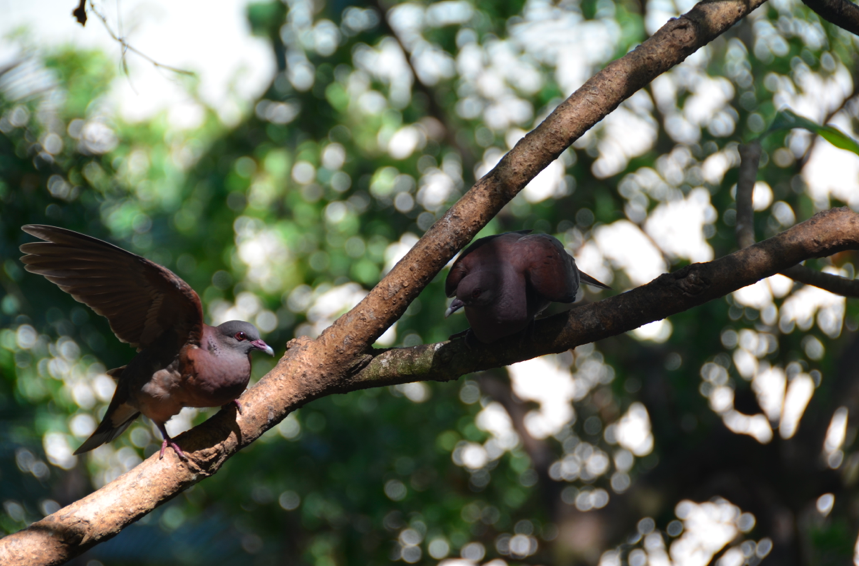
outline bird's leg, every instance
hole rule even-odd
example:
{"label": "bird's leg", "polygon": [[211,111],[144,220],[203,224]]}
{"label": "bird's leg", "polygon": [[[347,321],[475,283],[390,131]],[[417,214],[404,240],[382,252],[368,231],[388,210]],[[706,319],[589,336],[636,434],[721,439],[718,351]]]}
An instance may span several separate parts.
{"label": "bird's leg", "polygon": [[239,414],[243,414],[241,402],[237,399],[235,399],[222,406],[222,409],[228,409],[231,405],[235,405],[236,409]]}
{"label": "bird's leg", "polygon": [[169,435],[166,430],[164,423],[156,423],[156,424],[164,439],[161,447],[159,459],[163,459],[165,450],[168,445],[173,448],[179,458],[187,460],[187,457],[181,449]]}

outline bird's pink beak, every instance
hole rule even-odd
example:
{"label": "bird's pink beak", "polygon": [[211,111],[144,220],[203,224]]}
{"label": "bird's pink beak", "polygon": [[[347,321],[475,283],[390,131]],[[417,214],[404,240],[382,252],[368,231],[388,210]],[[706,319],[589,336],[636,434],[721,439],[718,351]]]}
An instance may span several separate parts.
{"label": "bird's pink beak", "polygon": [[268,354],[273,356],[274,352],[272,348],[260,339],[261,340],[255,340],[250,343],[254,348],[262,351]]}
{"label": "bird's pink beak", "polygon": [[463,302],[457,298],[451,302],[448,308],[445,312],[445,318],[449,317],[452,314],[465,306]]}

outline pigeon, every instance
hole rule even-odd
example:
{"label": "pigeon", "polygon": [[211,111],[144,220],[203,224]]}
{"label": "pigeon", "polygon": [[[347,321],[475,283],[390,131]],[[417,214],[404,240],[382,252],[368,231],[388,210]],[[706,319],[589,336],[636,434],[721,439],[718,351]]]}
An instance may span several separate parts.
{"label": "pigeon", "polygon": [[215,407],[233,404],[241,411],[238,398],[247,386],[251,371],[250,353],[256,349],[273,356],[274,350],[262,340],[256,327],[245,321],[229,321],[215,327],[204,324],[201,299],[188,284],[169,270],[151,261],[101,240],[63,228],[44,225],[24,225],[21,230],[42,240],[20,245],[26,270],[43,276],[108,320],[111,328],[119,340],[137,348],[138,354],[126,365],[108,372],[117,382],[116,390],[102,421],[91,436],[73,453],[82,454],[116,438],[142,413],[154,422],[163,437],[160,459],[169,444],[180,458],[187,458],[165,429],[165,423],[184,407]]}
{"label": "pigeon", "polygon": [[477,341],[488,344],[525,330],[553,301],[569,303],[575,301],[580,281],[599,288],[611,288],[577,269],[573,256],[568,254],[559,240],[547,234],[530,234],[530,229],[481,238],[466,248],[453,265],[445,281],[445,292],[448,297],[455,297],[445,313],[446,317],[463,308]]}

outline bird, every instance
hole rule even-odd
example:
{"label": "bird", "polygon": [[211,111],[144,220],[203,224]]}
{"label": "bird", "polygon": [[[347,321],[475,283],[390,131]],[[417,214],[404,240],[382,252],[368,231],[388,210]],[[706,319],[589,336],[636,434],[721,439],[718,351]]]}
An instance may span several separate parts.
{"label": "bird", "polygon": [[445,295],[454,298],[445,314],[446,318],[463,307],[474,337],[480,342],[488,344],[525,330],[552,302],[573,303],[581,282],[604,289],[611,288],[577,269],[575,261],[558,239],[546,234],[530,234],[530,229],[485,237],[477,240],[462,252],[451,268],[445,282]]}
{"label": "bird", "polygon": [[251,352],[258,350],[273,356],[274,350],[262,340],[256,327],[248,322],[234,320],[215,326],[205,325],[200,297],[186,282],[169,270],[145,258],[93,237],[56,226],[29,224],[21,227],[23,231],[43,241],[21,244],[22,260],[28,272],[41,275],[106,319],[118,339],[136,348],[138,353],[127,365],[107,371],[117,382],[115,393],[101,422],[92,434],[73,454],[79,454],[92,450],[118,437],[141,413],[153,421],[163,437],[159,459],[163,458],[166,446],[170,446],[181,459],[187,458],[166,430],[165,423],[185,407],[212,407],[234,405],[241,411],[238,398],[247,386],[251,371]]}

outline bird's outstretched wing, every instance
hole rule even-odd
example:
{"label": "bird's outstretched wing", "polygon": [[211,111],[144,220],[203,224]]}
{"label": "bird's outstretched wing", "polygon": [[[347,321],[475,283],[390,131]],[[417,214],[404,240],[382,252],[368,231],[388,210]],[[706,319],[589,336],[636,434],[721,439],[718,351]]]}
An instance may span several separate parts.
{"label": "bird's outstretched wing", "polygon": [[27,271],[42,275],[81,302],[108,319],[111,329],[120,340],[142,350],[154,342],[168,329],[175,333],[178,348],[187,343],[198,344],[202,335],[203,317],[201,302],[196,292],[180,278],[169,270],[140,256],[98,239],[66,229],[44,225],[24,225],[22,230],[45,241],[24,244],[19,248],[25,255],[21,259]]}

